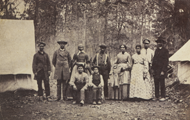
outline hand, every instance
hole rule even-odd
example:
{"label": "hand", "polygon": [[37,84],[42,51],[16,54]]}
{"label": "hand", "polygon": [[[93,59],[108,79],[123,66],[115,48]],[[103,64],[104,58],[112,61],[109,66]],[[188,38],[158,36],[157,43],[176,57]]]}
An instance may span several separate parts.
{"label": "hand", "polygon": [[162,70],[161,75],[164,75],[164,72]]}
{"label": "hand", "polygon": [[33,74],[35,75],[36,76],[37,76],[37,72]]}
{"label": "hand", "polygon": [[73,84],[73,89],[76,90],[77,90],[77,87],[74,85]]}
{"label": "hand", "polygon": [[51,71],[48,71],[48,75],[50,76],[51,75]]}
{"label": "hand", "polygon": [[124,72],[124,70],[125,69],[121,68],[121,72]]}

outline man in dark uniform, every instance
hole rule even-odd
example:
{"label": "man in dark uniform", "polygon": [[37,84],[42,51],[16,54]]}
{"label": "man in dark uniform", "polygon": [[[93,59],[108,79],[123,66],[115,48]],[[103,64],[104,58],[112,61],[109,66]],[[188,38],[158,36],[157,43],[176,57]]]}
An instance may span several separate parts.
{"label": "man in dark uniform", "polygon": [[54,53],[52,62],[55,68],[54,80],[55,79],[57,79],[57,100],[58,102],[61,98],[61,84],[63,87],[62,91],[63,96],[63,100],[66,100],[66,86],[68,81],[70,77],[70,73],[69,69],[71,65],[71,58],[69,52],[65,50],[65,45],[68,43],[65,41],[59,41],[57,42],[60,46],[60,49],[56,50]]}
{"label": "man in dark uniform", "polygon": [[99,73],[103,76],[104,84],[104,95],[107,99],[108,95],[108,82],[109,74],[111,69],[111,65],[110,60],[108,56],[105,52],[106,48],[106,46],[107,45],[103,44],[99,46],[100,48],[100,52],[96,54],[96,55],[93,60],[93,64],[98,66],[100,67],[99,69]]}
{"label": "man in dark uniform", "polygon": [[51,101],[50,94],[49,78],[51,71],[51,67],[49,58],[48,54],[44,52],[44,46],[47,45],[43,42],[41,42],[38,44],[39,50],[34,56],[33,59],[33,72],[35,75],[35,79],[37,80],[38,88],[38,93],[39,99],[41,102],[44,98],[43,97],[42,80],[44,80],[45,91],[46,95],[48,101]]}
{"label": "man in dark uniform", "polygon": [[155,85],[155,95],[156,99],[159,99],[159,87],[161,87],[161,97],[160,101],[165,101],[165,79],[167,75],[167,70],[169,54],[168,50],[165,48],[164,48],[163,44],[167,43],[162,39],[164,38],[159,37],[157,41],[156,39],[157,44],[157,48],[154,55],[152,65],[152,67]]}

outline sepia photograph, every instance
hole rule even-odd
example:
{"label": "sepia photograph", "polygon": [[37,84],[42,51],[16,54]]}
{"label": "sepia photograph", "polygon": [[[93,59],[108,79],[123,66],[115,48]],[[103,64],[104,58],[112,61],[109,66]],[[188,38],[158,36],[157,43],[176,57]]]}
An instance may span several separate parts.
{"label": "sepia photograph", "polygon": [[190,120],[190,15],[190,0],[0,0],[0,120]]}

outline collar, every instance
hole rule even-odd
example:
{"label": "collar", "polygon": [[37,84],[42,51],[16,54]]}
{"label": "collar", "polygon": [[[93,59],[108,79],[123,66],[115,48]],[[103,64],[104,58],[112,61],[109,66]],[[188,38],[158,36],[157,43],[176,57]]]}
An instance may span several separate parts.
{"label": "collar", "polygon": [[60,47],[60,51],[65,51],[65,49],[61,49]]}
{"label": "collar", "polygon": [[42,51],[38,51],[38,53],[43,55],[44,54],[46,53],[44,51],[40,52]]}
{"label": "collar", "polygon": [[158,47],[159,51],[160,50],[164,47]]}
{"label": "collar", "polygon": [[80,51],[76,54],[79,55],[81,53],[85,53],[85,51],[83,50],[81,51]]}

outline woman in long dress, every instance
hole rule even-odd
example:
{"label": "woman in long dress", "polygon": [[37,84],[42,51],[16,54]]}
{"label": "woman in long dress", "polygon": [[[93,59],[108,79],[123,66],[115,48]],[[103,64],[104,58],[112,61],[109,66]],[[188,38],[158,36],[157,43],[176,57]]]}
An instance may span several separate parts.
{"label": "woman in long dress", "polygon": [[138,98],[148,100],[152,98],[152,89],[150,80],[150,76],[148,70],[148,62],[145,56],[141,54],[141,47],[142,46],[138,45],[136,47],[136,55],[135,53],[132,57],[132,62],[133,64],[131,74],[130,92],[130,98]]}
{"label": "woman in long dress", "polygon": [[121,100],[127,100],[129,97],[130,77],[130,72],[132,63],[130,54],[126,52],[126,47],[127,49],[126,45],[122,45],[120,46],[121,52],[117,55],[117,59],[116,63],[118,68],[120,69],[118,75],[118,79],[119,95]]}

